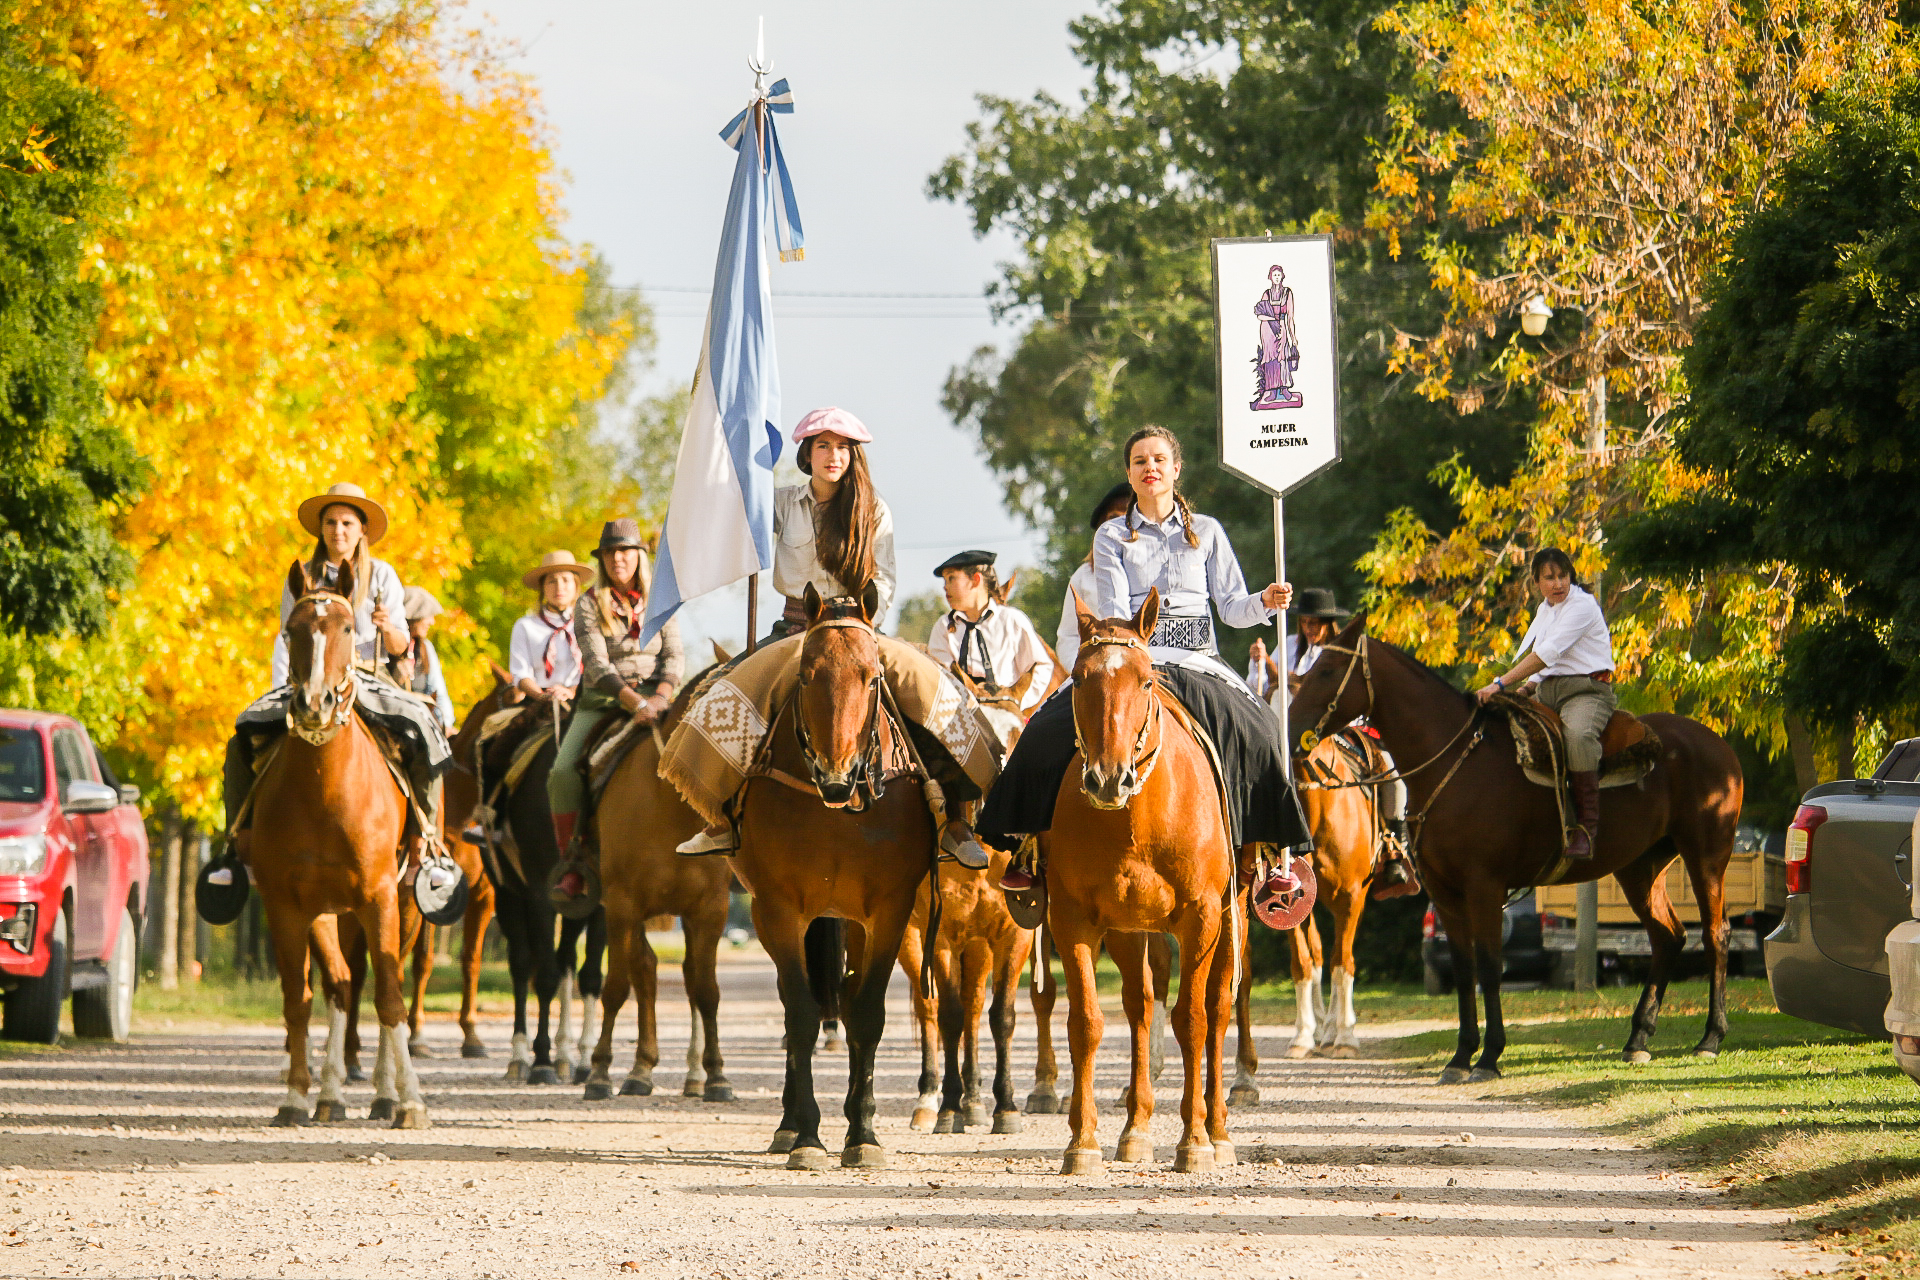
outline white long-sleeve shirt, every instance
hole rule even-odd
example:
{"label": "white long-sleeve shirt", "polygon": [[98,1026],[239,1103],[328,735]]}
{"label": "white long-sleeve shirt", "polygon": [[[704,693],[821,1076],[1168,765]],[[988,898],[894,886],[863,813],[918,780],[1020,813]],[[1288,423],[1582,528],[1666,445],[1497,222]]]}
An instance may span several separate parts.
{"label": "white long-sleeve shirt", "polygon": [[1032,621],[1019,609],[995,603],[987,608],[977,623],[970,623],[955,609],[934,621],[928,641],[929,655],[943,666],[954,667],[963,644],[967,649],[967,674],[1003,688],[1012,687],[1030,670],[1034,673],[1021,703],[1022,711],[1031,711],[1041,700],[1052,677],[1052,663]]}
{"label": "white long-sleeve shirt", "polygon": [[[385,653],[384,644],[372,620],[372,613],[378,607],[384,606],[394,627],[403,627],[405,615],[403,587],[396,573],[388,563],[377,559],[369,559],[369,586],[355,611],[356,656],[363,660],[377,662]],[[285,625],[297,601],[289,587],[284,587],[280,610],[280,629],[276,635],[271,661],[272,686],[277,688],[287,682],[289,659]],[[324,583],[330,587],[337,579],[337,569],[327,564],[322,571]]]}
{"label": "white long-sleeve shirt", "polygon": [[[775,558],[772,573],[773,588],[784,596],[796,599],[803,598],[809,583],[825,598],[850,594],[847,586],[839,582],[820,562],[816,545],[816,505],[809,482],[776,489],[774,495]],[[875,583],[880,598],[876,624],[886,617],[896,587],[894,532],[889,507],[875,495],[876,527],[874,542]]]}
{"label": "white long-sleeve shirt", "polygon": [[1542,602],[1520,647],[1519,656],[1531,650],[1547,665],[1531,682],[1554,676],[1588,675],[1614,668],[1610,632],[1598,602],[1587,590],[1574,584],[1560,606]]}
{"label": "white long-sleeve shirt", "polygon": [[[576,686],[580,683],[582,668],[580,651],[574,632],[572,609],[559,616],[544,607],[539,613],[528,614],[517,620],[511,633],[508,671],[516,686],[522,678],[530,679],[541,689]],[[550,674],[545,668],[549,656],[554,664]]]}
{"label": "white long-sleeve shirt", "polygon": [[1068,589],[1063,599],[1062,612],[1056,634],[1055,649],[1065,674],[1070,677],[1077,660],[1077,652],[1081,642],[1077,611],[1075,605],[1075,592],[1088,609],[1097,609],[1094,570],[1090,561],[1077,567],[1071,577]]}
{"label": "white long-sleeve shirt", "polygon": [[[1097,602],[1088,602],[1102,618],[1132,617],[1151,588],[1159,588],[1161,616],[1205,616],[1209,601],[1228,627],[1248,628],[1269,622],[1275,615],[1258,596],[1247,591],[1244,576],[1221,524],[1209,516],[1196,514],[1192,521],[1199,546],[1189,546],[1178,507],[1163,521],[1155,523],[1134,511],[1104,523],[1095,534],[1093,564]],[[1138,536],[1128,542],[1130,527]]]}

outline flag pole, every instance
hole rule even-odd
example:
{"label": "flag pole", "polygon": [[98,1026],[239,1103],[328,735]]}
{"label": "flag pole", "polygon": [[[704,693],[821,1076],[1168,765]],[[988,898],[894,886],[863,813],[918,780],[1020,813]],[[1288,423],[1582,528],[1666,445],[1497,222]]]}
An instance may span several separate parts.
{"label": "flag pole", "polygon": [[757,618],[758,572],[748,576],[747,595],[747,636],[744,651],[749,655],[755,652],[757,645]]}
{"label": "flag pole", "polygon": [[[757,637],[758,573],[749,574],[747,592],[747,630],[745,652],[751,656],[757,649]],[[764,15],[758,19],[755,56],[749,61],[749,68],[755,73],[755,94],[762,93],[765,77],[772,67],[765,54]],[[760,104],[755,103],[753,128],[760,130],[764,112]]]}

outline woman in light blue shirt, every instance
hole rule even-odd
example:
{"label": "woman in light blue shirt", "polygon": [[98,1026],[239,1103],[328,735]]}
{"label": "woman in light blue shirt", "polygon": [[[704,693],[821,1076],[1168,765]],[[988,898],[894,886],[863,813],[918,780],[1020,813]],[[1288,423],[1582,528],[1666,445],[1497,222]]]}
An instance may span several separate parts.
{"label": "woman in light blue shirt", "polygon": [[[1215,519],[1195,513],[1177,487],[1183,463],[1178,441],[1162,427],[1148,427],[1134,433],[1124,449],[1133,497],[1124,514],[1101,525],[1095,536],[1092,568],[1096,598],[1084,603],[1102,618],[1133,617],[1151,589],[1160,592],[1160,616],[1148,647],[1158,675],[1214,740],[1225,776],[1234,846],[1263,842],[1283,847],[1309,843],[1310,836],[1287,776],[1285,748],[1276,717],[1219,658],[1214,636],[1213,611],[1228,625],[1247,628],[1267,622],[1290,604],[1292,588],[1279,582],[1251,594],[1223,528]],[[1049,830],[1060,785],[1076,748],[1071,698],[1055,695],[1033,715],[984,805],[977,831],[984,840],[1004,849],[1016,849],[1022,836]],[[1018,867],[1002,883],[1018,891],[1032,882]]]}

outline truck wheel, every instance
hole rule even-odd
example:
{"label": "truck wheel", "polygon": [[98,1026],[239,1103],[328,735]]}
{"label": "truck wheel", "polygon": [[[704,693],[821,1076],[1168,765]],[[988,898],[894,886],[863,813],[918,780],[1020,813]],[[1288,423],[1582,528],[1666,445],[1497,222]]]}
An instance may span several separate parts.
{"label": "truck wheel", "polygon": [[81,1037],[125,1041],[130,1035],[133,997],[137,979],[137,927],[130,909],[123,908],[117,941],[106,966],[108,980],[105,985],[72,993],[74,1034]]}
{"label": "truck wheel", "polygon": [[1425,993],[1429,996],[1441,996],[1452,993],[1453,983],[1448,977],[1444,976],[1434,964],[1427,962],[1424,967],[1424,981]]}
{"label": "truck wheel", "polygon": [[64,909],[56,914],[49,940],[49,958],[46,972],[39,978],[25,980],[4,998],[4,1019],[0,1031],[7,1039],[52,1044],[58,1041],[61,1015],[70,991],[71,965],[70,936]]}

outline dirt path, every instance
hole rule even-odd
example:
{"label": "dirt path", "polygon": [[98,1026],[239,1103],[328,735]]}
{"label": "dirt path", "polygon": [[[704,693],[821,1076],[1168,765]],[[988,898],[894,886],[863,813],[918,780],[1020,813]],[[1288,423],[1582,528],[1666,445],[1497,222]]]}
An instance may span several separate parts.
{"label": "dirt path", "polygon": [[[881,1173],[791,1173],[762,1151],[779,1115],[778,1005],[765,961],[743,959],[723,967],[725,1051],[740,1101],[716,1106],[677,1096],[687,1021],[676,983],[662,1006],[664,1059],[655,1096],[586,1105],[575,1087],[532,1088],[503,1081],[507,1026],[488,1027],[493,1060],[422,1062],[434,1128],[398,1134],[364,1120],[292,1132],[265,1126],[279,1101],[275,1029],[145,1033],[133,1045],[0,1061],[0,1275],[272,1277],[915,1276],[1436,1276],[1522,1273],[1603,1277],[1763,1275],[1832,1265],[1812,1248],[1781,1243],[1783,1216],[1735,1209],[1639,1152],[1538,1111],[1431,1087],[1375,1062],[1266,1063],[1261,1104],[1234,1116],[1243,1164],[1203,1177],[1170,1173],[1177,1053],[1159,1090],[1158,1163],[1145,1172],[1113,1164],[1100,1179],[1060,1179],[1061,1117],[1029,1117],[1023,1135],[919,1136],[906,1128],[917,1061],[897,1002],[883,1056],[882,1129],[893,1167]],[[1124,1046],[1110,1023],[1099,1087],[1109,1154]],[[825,1055],[820,1073],[828,1146],[839,1141],[844,1056]],[[1031,1030],[1023,1007],[1020,1096],[1031,1083]],[[457,1030],[440,1022],[428,1034],[444,1053],[457,1050]],[[616,1039],[615,1080],[632,1057],[630,1038]],[[364,1116],[371,1086],[350,1086],[353,1114]],[[1277,1055],[1286,1032],[1263,1029],[1262,1051]]]}

